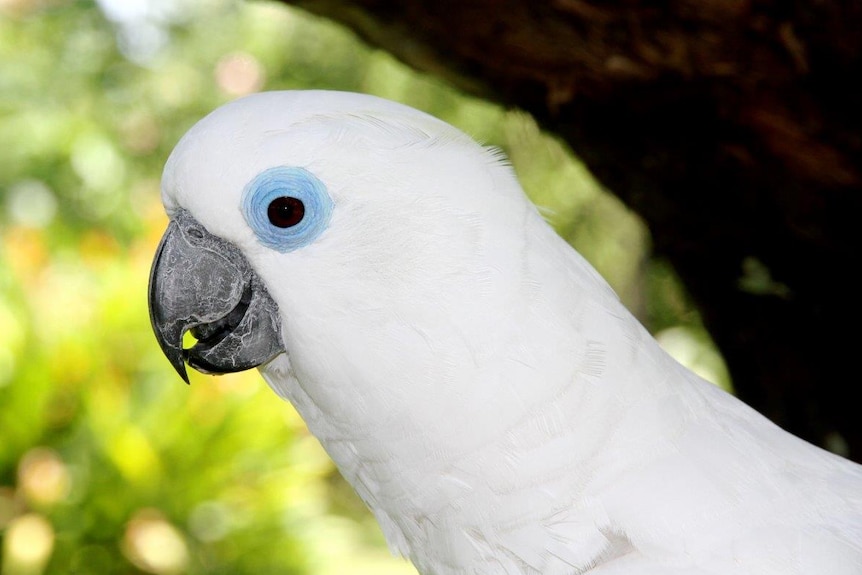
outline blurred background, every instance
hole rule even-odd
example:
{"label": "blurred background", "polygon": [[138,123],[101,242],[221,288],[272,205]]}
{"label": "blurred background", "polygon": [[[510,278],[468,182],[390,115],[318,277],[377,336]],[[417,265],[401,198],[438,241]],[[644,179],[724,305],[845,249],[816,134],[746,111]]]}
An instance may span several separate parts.
{"label": "blurred background", "polygon": [[674,355],[712,381],[729,388],[726,370],[671,269],[650,257],[649,237],[641,221],[600,188],[560,143],[540,133],[530,116],[460,95],[438,81],[417,74],[333,24],[279,4],[225,0],[0,0],[0,566],[3,575],[74,574],[391,574],[416,572],[404,561],[390,557],[377,526],[293,410],[270,391],[256,372],[218,377],[191,373],[192,386],[185,386],[162,355],[149,328],[146,295],[150,259],[167,222],[159,198],[160,169],[176,141],[195,121],[222,103],[257,90],[323,88],[367,92],[403,102],[443,118],[484,143],[504,149],[526,189],[557,229],[599,269],[627,304]]}

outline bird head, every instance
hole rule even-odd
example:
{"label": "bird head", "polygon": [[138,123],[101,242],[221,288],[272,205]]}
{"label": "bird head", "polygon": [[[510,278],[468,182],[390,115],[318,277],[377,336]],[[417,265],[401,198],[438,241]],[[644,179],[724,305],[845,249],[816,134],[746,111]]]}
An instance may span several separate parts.
{"label": "bird head", "polygon": [[[399,383],[385,389],[378,383],[412,381],[413,388],[459,377],[455,370],[476,367],[500,349],[497,340],[512,335],[492,324],[502,316],[518,317],[513,306],[530,287],[524,255],[528,242],[557,242],[498,153],[485,148],[446,123],[411,108],[372,96],[326,91],[289,91],[255,94],[219,108],[196,124],[181,140],[166,163],[162,183],[163,202],[171,219],[152,266],[149,299],[152,325],[164,353],[187,382],[186,364],[205,373],[225,373],[263,366],[284,353],[307,380],[326,383],[349,381],[351,390],[372,378],[379,380],[364,390],[363,401],[371,389],[384,394],[389,405],[405,387]],[[190,330],[198,341],[184,349],[183,335]]]}

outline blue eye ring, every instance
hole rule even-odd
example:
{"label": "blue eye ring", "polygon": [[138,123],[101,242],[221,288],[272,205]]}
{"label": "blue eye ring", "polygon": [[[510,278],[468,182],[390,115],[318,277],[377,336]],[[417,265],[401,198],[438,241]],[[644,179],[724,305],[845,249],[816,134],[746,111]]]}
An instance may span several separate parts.
{"label": "blue eye ring", "polygon": [[242,212],[247,222],[263,245],[283,253],[292,251],[312,243],[328,226],[333,206],[333,202],[322,182],[308,170],[298,167],[279,166],[265,170],[259,174],[246,185],[242,199]]}

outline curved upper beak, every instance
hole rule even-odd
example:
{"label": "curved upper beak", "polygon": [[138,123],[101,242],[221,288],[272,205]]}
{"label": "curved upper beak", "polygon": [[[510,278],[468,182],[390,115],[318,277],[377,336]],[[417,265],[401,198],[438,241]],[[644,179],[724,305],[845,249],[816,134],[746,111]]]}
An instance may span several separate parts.
{"label": "curved upper beak", "polygon": [[[185,363],[201,372],[219,374],[240,371],[267,363],[284,350],[280,335],[280,321],[277,306],[258,277],[240,251],[230,243],[211,234],[186,211],[180,210],[172,219],[157,249],[150,276],[148,299],[151,323],[162,350],[181,377],[188,383]],[[183,349],[183,335],[189,330],[198,341],[188,349]]]}

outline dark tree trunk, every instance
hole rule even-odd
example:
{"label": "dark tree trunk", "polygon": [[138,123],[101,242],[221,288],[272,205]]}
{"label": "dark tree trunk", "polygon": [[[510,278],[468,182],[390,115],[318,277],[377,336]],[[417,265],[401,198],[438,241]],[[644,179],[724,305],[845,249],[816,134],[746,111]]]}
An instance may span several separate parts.
{"label": "dark tree trunk", "polygon": [[294,0],[295,5],[346,24],[366,40],[389,51],[413,67],[442,76],[463,89],[531,112],[546,129],[563,137],[600,180],[648,222],[657,254],[669,258],[701,309],[707,326],[727,359],[739,396],[787,429],[815,443],[834,447],[840,437],[847,443],[850,458],[862,460],[862,414],[858,400],[859,313],[853,276],[860,252],[853,230],[862,206],[862,4],[856,0],[799,0],[791,3],[750,0],[679,0],[674,2],[559,0],[544,2],[532,0]]}

